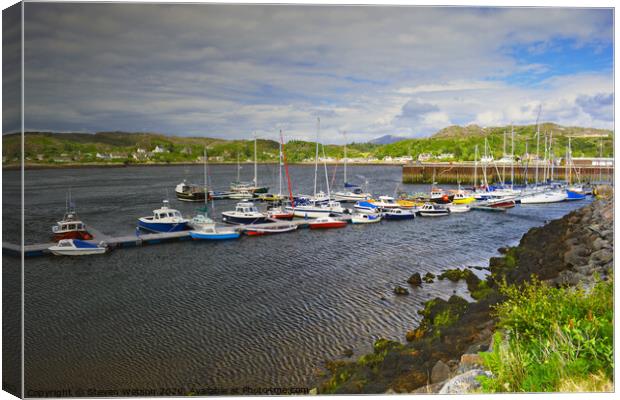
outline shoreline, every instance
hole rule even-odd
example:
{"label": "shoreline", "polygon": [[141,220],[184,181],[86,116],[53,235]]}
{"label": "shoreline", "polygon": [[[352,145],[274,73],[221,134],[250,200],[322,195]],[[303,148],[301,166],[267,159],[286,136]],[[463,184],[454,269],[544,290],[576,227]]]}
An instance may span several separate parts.
{"label": "shoreline", "polygon": [[[606,280],[613,271],[613,195],[610,200],[597,199],[557,219],[527,231],[515,247],[499,247],[500,257],[489,258],[488,267],[466,267],[462,269],[446,269],[440,276],[414,274],[394,289],[395,295],[406,295],[420,286],[431,284],[437,279],[464,280],[474,301],[470,303],[455,294],[446,301],[437,297],[424,303],[424,308],[418,312],[423,317],[419,325],[406,332],[402,342],[380,339],[374,342],[372,353],[360,355],[344,355],[338,359],[326,361],[324,371],[318,377],[318,394],[470,393],[480,389],[479,376],[489,376],[481,355],[493,350],[498,320],[492,311],[494,306],[507,300],[500,288],[502,280],[513,287],[531,282],[533,275],[553,287],[592,287],[599,276]],[[481,281],[472,269],[486,269],[489,273]]]}
{"label": "shoreline", "polygon": [[[24,164],[24,170],[60,169],[104,168],[131,168],[135,167],[182,166],[202,166],[203,162],[172,162],[170,163],[132,163],[126,164],[120,163],[116,164],[112,163],[62,164],[57,165],[53,164]],[[347,167],[354,166],[368,166],[391,167],[401,167],[405,164],[399,163],[347,163]],[[22,169],[20,164],[2,165],[2,170],[10,171]],[[237,166],[236,161],[224,162],[209,162],[209,165],[226,165]],[[294,165],[303,166],[314,166],[314,162],[297,162],[295,163],[286,163],[290,166]],[[278,165],[278,162],[258,162],[257,165]],[[331,166],[338,165],[345,165],[341,162],[327,162],[326,164]],[[253,162],[243,162],[239,165],[253,165]]]}

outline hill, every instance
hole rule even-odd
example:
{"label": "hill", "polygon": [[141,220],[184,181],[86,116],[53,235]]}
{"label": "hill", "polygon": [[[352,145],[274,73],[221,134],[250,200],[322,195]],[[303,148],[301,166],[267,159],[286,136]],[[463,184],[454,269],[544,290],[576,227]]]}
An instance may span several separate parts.
{"label": "hill", "polygon": [[389,144],[404,140],[407,138],[399,136],[391,135],[385,135],[378,138],[372,140],[368,143],[381,145],[385,144]]}
{"label": "hill", "polygon": [[[489,127],[481,127],[477,125],[470,125],[463,127],[455,125],[441,129],[431,137],[436,138],[462,138],[476,136],[486,136],[506,133],[510,134],[511,126]],[[607,137],[613,133],[608,130],[594,128],[572,127],[566,127],[548,122],[540,123],[540,130],[541,134],[552,132],[554,136],[589,137]],[[514,125],[515,133],[519,135],[533,135],[536,131],[536,124],[530,125]]]}
{"label": "hill", "polygon": [[[254,140],[230,140],[202,137],[167,136],[157,133],[116,132],[75,133],[26,132],[25,137],[25,155],[27,164],[37,165],[176,163],[199,162],[206,145],[210,159],[217,162],[231,162],[252,160],[254,156]],[[506,150],[510,153],[510,126],[484,128],[474,125],[464,127],[452,126],[445,128],[428,138],[407,139],[389,135],[379,138],[383,141],[399,140],[384,144],[370,143],[352,143],[347,145],[347,156],[361,162],[392,157],[412,156],[416,160],[420,154],[429,154],[444,161],[473,161],[476,145],[482,154],[485,138],[495,158],[502,158],[504,133],[508,133]],[[601,140],[603,144],[603,154],[608,157],[613,155],[613,132],[608,130],[577,127],[565,127],[550,123],[543,123],[540,128],[541,134],[553,132],[553,151],[556,156],[563,156],[570,136],[574,157],[593,157],[599,154]],[[314,160],[315,142],[291,140],[285,144],[287,159],[294,163]],[[530,153],[535,153],[535,125],[515,126],[515,155],[525,154],[526,144]],[[21,134],[8,134],[3,136],[3,166],[18,164],[21,151]],[[272,140],[258,139],[257,144],[258,162],[277,162],[279,142]],[[325,155],[336,160],[344,157],[343,145],[325,145]],[[544,138],[540,139],[540,153],[542,157]]]}

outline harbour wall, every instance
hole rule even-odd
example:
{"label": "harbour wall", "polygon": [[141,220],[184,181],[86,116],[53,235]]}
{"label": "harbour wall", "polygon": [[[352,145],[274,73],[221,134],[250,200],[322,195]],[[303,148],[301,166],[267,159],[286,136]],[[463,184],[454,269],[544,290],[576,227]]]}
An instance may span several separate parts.
{"label": "harbour wall", "polygon": [[[436,183],[460,183],[466,185],[473,184],[476,173],[478,184],[483,179],[485,168],[488,183],[501,181],[498,175],[503,175],[503,181],[511,181],[511,164],[497,165],[477,166],[473,163],[427,163],[413,164],[403,164],[402,173],[402,183],[433,183],[433,177]],[[572,173],[572,181],[591,182],[608,182],[613,180],[614,166],[574,166]],[[514,183],[525,183],[526,181],[531,183],[536,181],[536,165],[527,166],[519,163],[514,165]],[[565,166],[556,166],[553,170],[553,180],[567,180]],[[538,170],[539,181],[543,181],[545,166],[539,165]],[[550,170],[546,174],[550,176]]]}

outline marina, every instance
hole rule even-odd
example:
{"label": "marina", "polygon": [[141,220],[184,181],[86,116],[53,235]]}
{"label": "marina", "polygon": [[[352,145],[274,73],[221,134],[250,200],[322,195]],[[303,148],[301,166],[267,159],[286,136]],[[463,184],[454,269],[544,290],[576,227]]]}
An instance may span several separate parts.
{"label": "marina", "polygon": [[[391,299],[394,283],[415,271],[439,273],[447,266],[483,265],[498,247],[517,242],[524,231],[581,206],[590,199],[538,205],[519,205],[506,211],[488,213],[474,210],[438,218],[388,219],[366,224],[351,224],[339,229],[307,229],[310,219],[300,218],[250,226],[220,224],[222,212],[234,209],[239,200],[227,199],[209,201],[209,217],[225,230],[266,229],[292,224],[299,227],[286,233],[249,236],[240,232],[238,240],[193,240],[189,231],[135,234],[138,219],[161,207],[163,200],[184,177],[189,182],[202,182],[205,168],[200,166],[140,167],[129,169],[101,169],[92,171],[104,184],[94,184],[79,169],[27,171],[25,236],[26,244],[26,284],[32,297],[27,310],[32,326],[30,340],[34,350],[52,358],[60,351],[67,355],[66,361],[53,362],[55,374],[35,377],[37,384],[66,381],[63,376],[74,376],[74,368],[89,369],[95,367],[79,356],[91,342],[76,337],[68,347],[49,348],[47,341],[66,331],[67,322],[83,317],[91,336],[96,335],[103,345],[95,354],[114,354],[116,348],[138,360],[144,357],[164,357],[176,367],[164,377],[154,368],[146,368],[153,382],[179,383],[206,367],[211,373],[207,384],[231,386],[237,384],[312,384],[313,371],[324,358],[336,358],[348,347],[358,354],[368,350],[370,335],[399,339],[406,326],[418,320],[418,303],[427,299],[456,293],[467,298],[467,288],[461,283],[443,282],[418,290],[406,299]],[[65,211],[66,194],[70,187],[82,187],[82,191],[71,190],[79,215],[96,243],[105,242],[112,250],[104,254],[75,257],[48,256],[51,227]],[[367,180],[374,199],[382,195],[392,197],[396,189],[410,193],[429,193],[430,185],[401,185],[400,167],[349,166],[347,173]],[[190,312],[182,334],[172,327],[159,330],[162,341],[147,337],[130,338],[128,319],[149,325],[165,326],[168,314],[184,320]],[[293,165],[289,167],[292,193],[303,193],[314,186],[314,167]],[[226,187],[237,175],[234,166],[209,165],[210,187]],[[169,207],[178,211],[187,219],[202,212],[203,204],[171,199]],[[269,186],[277,188],[278,166],[258,165],[259,174]],[[20,251],[7,224],[3,251]],[[102,305],[110,310],[87,316],[83,313]],[[353,214],[336,217],[346,220],[357,214],[354,202],[346,204]],[[166,345],[167,336],[181,343],[178,349]],[[122,387],[123,381],[109,375],[112,387]],[[440,185],[444,191],[459,190],[455,185]],[[372,203],[364,202],[368,213],[375,215]],[[262,211],[269,203],[253,200]],[[77,383],[86,386],[90,381],[86,377]],[[264,349],[270,348],[271,357],[266,360]],[[120,314],[113,311],[117,306],[127,310]],[[185,359],[188,349],[197,356]],[[319,181],[317,191],[328,189]],[[140,379],[129,372],[126,379]],[[73,316],[77,304],[83,310]],[[65,321],[60,328],[55,321]],[[46,326],[45,334],[37,328]],[[343,176],[340,168],[335,177]],[[146,304],[162,304],[155,308]]]}

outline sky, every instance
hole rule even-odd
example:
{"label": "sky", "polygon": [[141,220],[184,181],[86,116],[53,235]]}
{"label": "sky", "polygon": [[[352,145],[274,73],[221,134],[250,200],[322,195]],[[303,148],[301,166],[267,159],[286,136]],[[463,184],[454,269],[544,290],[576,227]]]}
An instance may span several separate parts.
{"label": "sky", "polygon": [[539,105],[543,106],[540,120],[566,125],[613,129],[613,14],[611,9],[542,8],[387,7],[180,4],[83,4],[25,3],[25,125],[27,130],[90,132],[115,130],[157,132],[174,135],[248,139],[255,132],[259,137],[276,138],[280,128],[288,139],[314,139],[318,116],[321,120],[321,137],[330,144],[350,141],[366,141],[387,134],[421,138],[452,124],[489,126],[535,123]]}

